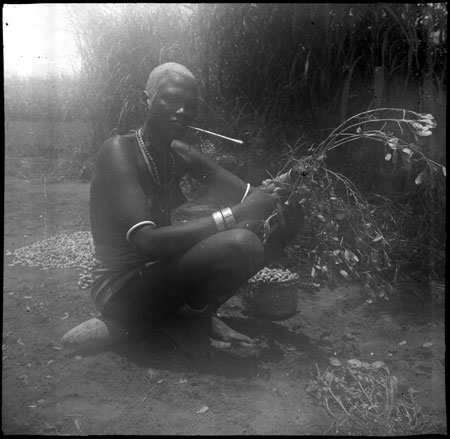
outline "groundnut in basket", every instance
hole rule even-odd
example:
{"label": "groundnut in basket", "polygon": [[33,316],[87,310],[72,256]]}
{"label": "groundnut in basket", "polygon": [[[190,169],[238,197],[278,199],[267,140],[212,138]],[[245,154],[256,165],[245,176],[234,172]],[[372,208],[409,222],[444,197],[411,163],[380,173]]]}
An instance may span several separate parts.
{"label": "groundnut in basket", "polygon": [[249,283],[254,284],[259,282],[266,283],[271,283],[280,282],[282,283],[295,281],[299,279],[299,275],[290,271],[286,269],[273,269],[265,267],[257,273],[253,277],[249,279]]}
{"label": "groundnut in basket", "polygon": [[254,317],[267,318],[274,320],[280,320],[288,318],[297,312],[298,298],[298,285],[299,277],[297,273],[293,273],[286,269],[273,269],[266,267],[249,279],[247,287],[244,291],[242,298],[246,314]]}

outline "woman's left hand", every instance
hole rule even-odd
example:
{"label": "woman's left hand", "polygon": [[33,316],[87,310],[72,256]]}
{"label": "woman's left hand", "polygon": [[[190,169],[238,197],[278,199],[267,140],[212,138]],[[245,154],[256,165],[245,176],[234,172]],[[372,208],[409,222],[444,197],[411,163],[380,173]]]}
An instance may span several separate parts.
{"label": "woman's left hand", "polygon": [[263,221],[261,220],[248,220],[242,222],[238,224],[237,225],[238,228],[243,228],[249,230],[258,235],[262,232],[263,226]]}

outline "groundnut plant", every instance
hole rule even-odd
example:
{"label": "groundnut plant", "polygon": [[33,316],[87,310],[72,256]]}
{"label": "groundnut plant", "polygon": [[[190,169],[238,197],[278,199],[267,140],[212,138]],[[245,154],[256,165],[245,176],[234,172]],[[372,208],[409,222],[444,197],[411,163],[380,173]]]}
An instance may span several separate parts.
{"label": "groundnut plant", "polygon": [[[369,294],[375,297],[385,297],[397,290],[411,273],[411,266],[423,271],[424,261],[432,261],[427,274],[428,280],[437,280],[442,273],[445,262],[445,203],[445,166],[429,158],[426,147],[420,145],[420,139],[431,136],[437,125],[433,116],[403,109],[383,108],[361,113],[351,117],[331,132],[323,142],[309,147],[306,155],[302,153],[303,143],[290,148],[282,173],[293,168],[295,178],[288,183],[279,183],[275,177],[272,181],[299,198],[305,213],[305,227],[286,250],[287,262],[291,268],[302,274],[302,281],[309,280],[309,286],[318,288],[324,285],[332,287],[351,281],[359,282]],[[346,146],[358,147],[362,141],[374,148],[383,148],[385,161],[413,172],[417,198],[426,206],[434,206],[433,210],[428,209],[420,214],[415,213],[408,202],[375,194],[368,200],[348,177],[331,169],[327,164],[327,156],[332,150]],[[440,223],[443,233],[435,231]],[[424,258],[424,248],[428,254]]]}

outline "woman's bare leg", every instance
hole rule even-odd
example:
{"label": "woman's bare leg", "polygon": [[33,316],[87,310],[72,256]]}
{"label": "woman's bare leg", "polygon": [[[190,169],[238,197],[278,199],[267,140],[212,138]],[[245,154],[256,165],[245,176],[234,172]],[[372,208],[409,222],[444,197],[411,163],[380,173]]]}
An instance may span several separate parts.
{"label": "woman's bare leg", "polygon": [[245,283],[248,279],[263,267],[264,261],[264,248],[259,238],[249,230],[237,228],[207,238],[194,246],[180,259],[178,275],[183,285],[188,285],[186,296],[186,303],[193,308],[201,309],[209,304],[229,298],[235,290]]}
{"label": "woman's bare leg", "polygon": [[[217,307],[231,296],[245,281],[262,268],[264,261],[264,251],[261,241],[253,232],[245,229],[234,229],[210,237],[202,241],[190,249],[180,260],[178,273],[180,284],[186,286],[185,300],[187,305],[194,310],[200,310],[212,304]],[[193,315],[183,319],[174,320],[164,325],[166,332],[185,350],[198,353],[201,351],[193,342],[195,338],[202,339],[206,334],[216,339],[228,342],[250,343],[255,342],[251,338],[234,330],[208,311],[199,312],[197,318]]]}

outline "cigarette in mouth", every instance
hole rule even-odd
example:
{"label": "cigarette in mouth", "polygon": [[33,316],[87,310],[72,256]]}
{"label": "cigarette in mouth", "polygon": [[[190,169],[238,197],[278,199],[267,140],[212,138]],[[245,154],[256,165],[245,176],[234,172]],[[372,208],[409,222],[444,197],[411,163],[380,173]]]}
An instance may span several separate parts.
{"label": "cigarette in mouth", "polygon": [[235,139],[218,134],[207,130],[191,126],[187,126],[187,128],[193,129],[199,131],[204,132],[217,137],[225,139],[238,144],[242,144],[245,143],[241,140]]}

